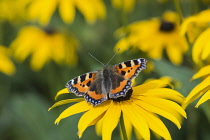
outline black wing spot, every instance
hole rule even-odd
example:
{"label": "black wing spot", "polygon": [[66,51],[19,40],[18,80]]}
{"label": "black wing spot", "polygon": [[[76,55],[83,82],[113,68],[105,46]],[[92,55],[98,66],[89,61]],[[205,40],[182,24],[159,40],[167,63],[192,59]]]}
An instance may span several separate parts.
{"label": "black wing spot", "polygon": [[125,67],[131,67],[131,61],[127,61],[123,63],[127,66]]}
{"label": "black wing spot", "polygon": [[128,70],[128,74],[130,71],[131,70]]}
{"label": "black wing spot", "polygon": [[91,81],[90,81],[86,84],[89,88],[90,87]]}
{"label": "black wing spot", "polygon": [[74,79],[74,85],[77,84],[78,78],[78,77]]}
{"label": "black wing spot", "polygon": [[81,80],[81,82],[85,81],[86,75],[87,74],[84,74],[80,76]]}
{"label": "black wing spot", "polygon": [[122,69],[122,64],[119,64],[119,68]]}
{"label": "black wing spot", "polygon": [[89,78],[92,78],[92,73],[89,73]]}
{"label": "black wing spot", "polygon": [[134,60],[132,61],[136,64],[134,65],[139,65],[139,61],[138,60]]}
{"label": "black wing spot", "polygon": [[121,71],[121,74],[124,75],[127,73],[125,71]]}

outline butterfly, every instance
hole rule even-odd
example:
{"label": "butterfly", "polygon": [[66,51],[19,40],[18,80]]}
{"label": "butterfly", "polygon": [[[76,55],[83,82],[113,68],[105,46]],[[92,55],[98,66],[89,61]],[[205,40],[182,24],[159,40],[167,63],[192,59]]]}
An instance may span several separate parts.
{"label": "butterfly", "polygon": [[98,105],[105,101],[109,99],[116,99],[120,97],[126,97],[126,93],[132,88],[132,79],[136,78],[140,72],[144,69],[146,69],[146,64],[147,60],[143,58],[138,58],[140,59],[135,59],[123,62],[110,67],[108,65],[104,65],[103,69],[90,72],[83,74],[67,82],[66,87],[67,87],[69,92],[74,93],[78,96],[84,96],[85,100],[89,103],[90,103],[94,106]]}

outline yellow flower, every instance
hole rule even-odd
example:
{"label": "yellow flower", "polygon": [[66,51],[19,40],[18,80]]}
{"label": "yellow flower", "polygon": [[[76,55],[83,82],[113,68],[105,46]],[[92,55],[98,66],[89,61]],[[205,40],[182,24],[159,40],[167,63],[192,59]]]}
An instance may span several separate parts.
{"label": "yellow flower", "polygon": [[15,67],[13,63],[10,59],[9,56],[9,52],[7,51],[9,51],[6,47],[2,46],[0,46],[0,71],[4,73],[4,74],[11,75],[15,73]]}
{"label": "yellow flower", "polygon": [[[209,48],[210,43],[209,39],[210,33],[210,28],[208,28],[200,34],[195,41],[195,42],[192,49],[192,56],[193,60],[197,66],[202,67],[192,78],[193,79],[202,78],[203,80],[195,87],[192,90],[186,98],[185,102],[183,103],[183,107],[185,108],[191,103],[195,100],[201,97],[201,98],[196,105],[196,107],[197,107],[209,99],[210,99],[210,73],[209,68],[210,70],[210,65],[205,66],[205,64],[209,64],[210,60],[210,46]],[[198,15],[190,17],[186,22],[187,22],[192,23],[190,22],[201,23],[206,23],[210,22],[210,17],[209,19],[207,15],[210,14],[210,10],[205,10],[198,14]],[[186,25],[182,25],[187,27],[187,23],[184,23],[186,24]],[[203,17],[207,16],[206,17],[206,18]]]}
{"label": "yellow flower", "polygon": [[122,9],[124,11],[128,12],[132,11],[135,4],[136,0],[111,0],[112,4],[113,7],[118,9]]}
{"label": "yellow flower", "polygon": [[166,12],[161,19],[157,18],[154,18],[150,20],[140,21],[131,24],[127,27],[123,28],[121,28],[116,32],[121,35],[123,31],[128,31],[128,36],[123,38],[116,44],[115,49],[117,48],[121,48],[121,52],[127,50],[130,46],[135,47],[148,54],[148,56],[154,59],[159,59],[162,57],[164,49],[166,51],[167,55],[171,62],[177,65],[181,64],[183,59],[183,55],[188,49],[188,45],[185,38],[179,34],[180,30],[179,21],[178,15],[172,12]]}
{"label": "yellow flower", "polygon": [[186,98],[183,104],[183,108],[185,108],[191,103],[195,100],[199,98],[200,96],[201,98],[196,105],[196,107],[197,107],[206,101],[210,99],[210,70],[209,72],[210,68],[210,65],[209,65],[207,66],[206,66],[200,69],[192,78],[193,79],[202,78],[200,77],[205,77],[205,79],[192,90]]}
{"label": "yellow flower", "polygon": [[193,46],[192,51],[192,56],[193,60],[196,64],[200,64],[204,61],[210,62],[209,59],[210,61],[210,46],[209,48],[210,43],[209,39],[210,33],[210,28],[207,29],[199,35],[199,36],[196,40]]}
{"label": "yellow flower", "polygon": [[206,9],[208,10],[204,10],[197,14],[189,17],[185,19],[184,20],[181,26],[181,31],[180,31],[183,36],[186,32],[189,37],[189,41],[192,43],[203,30],[208,27],[208,23],[210,22],[209,14],[210,16],[210,9]]}
{"label": "yellow flower", "polygon": [[88,23],[93,23],[97,18],[102,19],[105,17],[106,13],[105,7],[103,2],[101,1],[103,0],[34,0],[29,6],[29,10],[28,8],[29,14],[29,18],[34,20],[38,20],[39,23],[44,25],[48,24],[53,14],[56,10],[57,7],[58,9],[58,11],[62,19],[65,23],[70,23],[74,20],[76,11],[76,9],[79,10],[84,17]]}
{"label": "yellow flower", "polygon": [[[79,121],[78,126],[78,134],[80,138],[87,127],[99,123],[100,125],[98,132],[101,131],[103,140],[110,140],[112,135],[113,130],[115,129],[118,124],[121,115],[123,115],[124,125],[125,123],[125,129],[128,136],[131,135],[131,124],[135,128],[138,133],[142,136],[142,138],[147,140],[150,139],[150,129],[162,137],[167,140],[171,140],[171,137],[169,131],[161,120],[158,115],[159,115],[171,121],[180,129],[181,127],[181,116],[186,117],[186,113],[178,103],[182,103],[184,99],[182,95],[174,90],[165,88],[163,88],[169,84],[161,80],[154,80],[147,83],[134,87],[133,88],[133,93],[131,89],[129,92],[131,98],[123,101],[117,101],[109,100],[105,101],[101,104],[94,107],[90,104],[86,102],[83,98],[69,99],[59,101],[52,106],[49,110],[57,106],[73,102],[79,102],[65,109],[56,120],[54,124],[58,124],[62,119],[78,113],[85,112]],[[56,98],[62,94],[68,93],[68,90],[65,88],[57,93]]]}
{"label": "yellow flower", "polygon": [[25,19],[26,13],[25,8],[26,8],[28,3],[33,0],[1,0],[0,3],[0,20],[4,20],[11,21],[11,23],[17,22],[21,22],[20,21]]}
{"label": "yellow flower", "polygon": [[31,26],[23,28],[19,33],[18,36],[13,42],[11,45],[12,51],[13,49],[13,54],[16,59],[20,61],[24,61],[30,54],[31,56],[30,65],[33,70],[40,70],[48,61],[52,60],[59,64],[65,64],[74,65],[77,61],[76,49],[78,44],[76,40],[73,38],[49,29],[46,29],[42,30],[36,27]]}

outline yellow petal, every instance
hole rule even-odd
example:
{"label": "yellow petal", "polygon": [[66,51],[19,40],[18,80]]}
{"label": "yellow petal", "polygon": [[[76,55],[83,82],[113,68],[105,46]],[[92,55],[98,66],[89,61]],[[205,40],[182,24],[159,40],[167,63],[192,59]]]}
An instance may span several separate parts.
{"label": "yellow petal", "polygon": [[167,140],[171,140],[171,138],[170,134],[168,130],[164,124],[159,117],[154,114],[151,113],[146,111],[140,107],[140,109],[142,113],[143,116],[144,114],[144,117],[146,120],[148,124],[149,128],[159,135],[163,137],[163,138]]}
{"label": "yellow petal", "polygon": [[95,10],[96,14],[97,12],[97,17],[101,19],[104,19],[106,15],[106,8],[103,1],[101,0],[96,0],[98,1],[93,1],[94,4],[93,7],[97,7]]}
{"label": "yellow petal", "polygon": [[[183,95],[176,91],[171,89],[165,88],[155,88],[157,89],[153,89],[146,91],[148,92],[143,93],[142,92],[138,98],[141,99],[142,96],[150,98],[151,97],[155,97],[167,99],[177,102],[181,104],[183,103],[184,99]],[[135,91],[133,92],[137,92],[139,91]]]}
{"label": "yellow petal", "polygon": [[171,84],[164,80],[153,80],[151,81],[146,83],[138,86],[133,87],[133,90],[136,92],[133,92],[133,95],[138,95],[142,93],[144,93],[149,90],[157,88],[165,87]]}
{"label": "yellow petal", "polygon": [[82,1],[75,1],[75,3],[78,9],[83,15],[88,23],[93,23],[99,16],[99,18],[103,18],[105,15],[105,7],[102,1],[100,0],[91,0],[91,3],[90,0],[84,0]]}
{"label": "yellow petal", "polygon": [[9,58],[10,57],[5,54],[1,54],[2,53],[4,52],[1,52],[2,51],[0,48],[0,67],[0,71],[8,75],[11,75],[15,73],[15,66]]}
{"label": "yellow petal", "polygon": [[[128,117],[124,115],[123,118],[124,123],[127,136],[128,140],[131,140],[132,132],[132,124]],[[121,137],[123,140],[122,135],[122,130],[121,133]]]}
{"label": "yellow petal", "polygon": [[193,75],[192,79],[196,79],[210,74],[210,65],[206,66],[205,66],[199,70],[196,74]]}
{"label": "yellow petal", "polygon": [[102,139],[105,140],[111,140],[112,133],[115,128],[117,125],[118,124],[121,113],[121,111],[120,104],[117,102],[112,102],[112,105],[111,103],[110,107],[105,114],[103,119],[102,130]]}
{"label": "yellow petal", "polygon": [[30,64],[32,69],[36,71],[40,70],[44,65],[45,64],[49,61],[50,57],[49,58],[50,54],[50,53],[48,45],[49,42],[42,42],[38,48],[36,48],[36,49],[33,53],[31,57],[31,59]]}
{"label": "yellow petal", "polygon": [[171,45],[173,44],[169,45],[166,47],[166,49],[167,55],[172,63],[177,64],[175,65],[180,65],[182,62],[183,57],[181,56],[183,55],[180,49],[175,45]]}
{"label": "yellow petal", "polygon": [[189,104],[198,98],[202,95],[208,90],[210,89],[210,76],[208,76],[208,77],[195,87],[193,89],[186,98],[182,106],[184,107],[182,108],[186,108],[188,105]]}
{"label": "yellow petal", "polygon": [[96,123],[95,127],[96,133],[99,137],[100,136],[102,135],[102,130],[103,118],[102,118]]}
{"label": "yellow petal", "polygon": [[166,118],[171,121],[172,121],[180,130],[181,126],[177,118],[172,114],[166,111],[161,107],[160,108],[161,103],[158,107],[155,105],[153,105],[144,100],[144,101],[139,100],[139,101],[134,102],[146,110],[150,112],[152,112],[160,115],[164,117],[165,118]]}
{"label": "yellow petal", "polygon": [[122,53],[129,49],[130,46],[129,41],[127,38],[122,38],[124,39],[119,40],[116,45],[115,44],[114,50],[118,50],[120,48],[119,54],[120,53]]}
{"label": "yellow petal", "polygon": [[181,106],[174,102],[173,101],[159,98],[149,97],[143,97],[140,99],[152,105],[157,107],[158,108],[166,111],[171,113],[172,115],[174,112],[178,112],[181,115],[186,118],[186,113]]}
{"label": "yellow petal", "polygon": [[[99,105],[95,107],[94,107],[83,115],[80,119],[78,125],[78,132],[79,138],[81,138],[83,133],[88,126],[90,126],[90,125],[95,119],[100,120],[103,115],[102,115],[110,106],[109,107],[110,101],[105,101],[107,102],[103,102],[103,104]],[[100,115],[101,117],[99,117]]]}
{"label": "yellow petal", "polygon": [[201,98],[198,102],[195,107],[198,108],[201,104],[210,99],[210,88]]}
{"label": "yellow petal", "polygon": [[198,38],[196,40],[192,49],[192,57],[195,63],[198,64],[199,64],[200,60],[201,62],[200,56],[201,58],[201,54],[205,46],[205,43],[208,42],[209,32],[210,32],[210,28],[207,29],[203,32],[202,32]]}
{"label": "yellow petal", "polygon": [[181,26],[180,34],[184,36],[185,33],[187,32],[189,24],[197,20],[197,18],[192,16],[193,17],[191,17],[184,19],[184,20]]}
{"label": "yellow petal", "polygon": [[[210,43],[207,37],[206,41],[206,45],[205,43],[204,48],[201,54],[201,59],[204,60],[208,58],[209,55],[210,57],[210,49],[209,45],[210,47]],[[208,36],[210,36],[210,31],[209,29]]]}
{"label": "yellow petal", "polygon": [[133,125],[145,140],[149,140],[150,138],[150,133],[148,125],[139,108],[141,108],[132,102],[128,101],[125,101],[121,103],[121,108],[124,116],[126,116],[130,120]]}
{"label": "yellow petal", "polygon": [[60,9],[58,9],[60,13],[61,17],[65,23],[70,23],[74,20],[75,14],[75,10],[73,1],[69,0],[62,0],[62,2],[61,0],[58,8]]}
{"label": "yellow petal", "polygon": [[69,103],[76,102],[84,101],[84,98],[78,98],[74,99],[69,99],[63,100],[56,102],[53,106],[48,109],[48,111],[49,111],[54,108],[61,105]]}
{"label": "yellow petal", "polygon": [[57,119],[55,120],[55,124],[58,124],[60,121],[61,120],[72,115],[83,112],[89,110],[93,108],[91,104],[89,104],[85,101],[81,101],[81,102],[75,104],[69,107],[61,113]]}
{"label": "yellow petal", "polygon": [[63,89],[57,92],[56,97],[55,95],[55,100],[57,100],[58,96],[59,96],[63,94],[69,93],[68,89],[66,88]]}

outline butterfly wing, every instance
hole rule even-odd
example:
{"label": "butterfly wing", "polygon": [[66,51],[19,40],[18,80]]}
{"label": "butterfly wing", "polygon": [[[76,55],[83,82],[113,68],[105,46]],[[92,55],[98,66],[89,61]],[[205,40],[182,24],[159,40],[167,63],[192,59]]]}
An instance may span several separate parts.
{"label": "butterfly wing", "polygon": [[143,58],[138,58],[140,59],[136,59],[123,62],[116,65],[112,67],[113,74],[111,77],[112,85],[112,89],[109,95],[110,98],[117,98],[122,96],[125,97],[128,90],[131,89],[132,84],[131,80],[137,77],[140,72],[144,69],[146,69],[146,64],[147,60]]}
{"label": "butterfly wing", "polygon": [[144,69],[146,69],[146,64],[147,60],[143,58],[138,58],[140,59],[136,59],[123,62],[118,64],[114,66],[115,69],[115,73],[116,72],[124,78],[128,80],[131,80],[137,77],[140,72]]}
{"label": "butterfly wing", "polygon": [[86,101],[91,103],[92,105],[96,105],[101,103],[107,99],[106,95],[103,93],[102,92],[102,80],[100,75],[100,71],[94,71],[92,72],[86,73],[75,78],[67,82],[66,87],[68,88],[69,92],[75,93],[75,95],[80,96],[84,96],[84,97]]}

